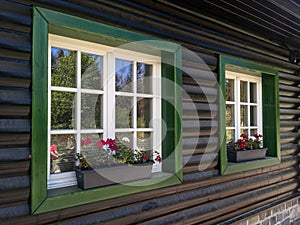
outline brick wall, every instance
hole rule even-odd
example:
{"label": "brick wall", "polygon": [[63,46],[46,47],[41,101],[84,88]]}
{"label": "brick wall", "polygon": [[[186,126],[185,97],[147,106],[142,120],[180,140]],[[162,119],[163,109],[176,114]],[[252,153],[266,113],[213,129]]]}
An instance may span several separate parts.
{"label": "brick wall", "polygon": [[293,199],[277,205],[263,211],[259,213],[246,218],[240,221],[233,223],[233,225],[296,225],[300,224],[300,197],[298,197]]}

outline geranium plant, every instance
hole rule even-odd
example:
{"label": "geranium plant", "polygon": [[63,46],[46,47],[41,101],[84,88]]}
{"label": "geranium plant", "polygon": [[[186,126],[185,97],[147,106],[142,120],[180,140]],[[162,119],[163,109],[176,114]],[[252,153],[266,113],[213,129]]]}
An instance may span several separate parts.
{"label": "geranium plant", "polygon": [[114,139],[108,138],[105,140],[100,140],[93,144],[91,139],[87,138],[81,141],[82,153],[76,154],[76,158],[79,162],[79,165],[77,165],[77,168],[82,169],[87,169],[98,168],[116,165],[125,164],[129,165],[147,163],[152,163],[156,162],[161,163],[162,159],[160,155],[157,151],[152,152],[152,150],[146,151],[138,148],[134,150],[130,147],[128,147],[130,140],[125,137],[122,139],[123,143]]}
{"label": "geranium plant", "polygon": [[231,151],[250,150],[256,149],[263,148],[262,143],[262,137],[264,137],[260,134],[254,134],[254,136],[249,138],[250,137],[246,134],[244,133],[240,135],[240,139],[238,139],[235,143],[233,140],[227,143],[227,149]]}

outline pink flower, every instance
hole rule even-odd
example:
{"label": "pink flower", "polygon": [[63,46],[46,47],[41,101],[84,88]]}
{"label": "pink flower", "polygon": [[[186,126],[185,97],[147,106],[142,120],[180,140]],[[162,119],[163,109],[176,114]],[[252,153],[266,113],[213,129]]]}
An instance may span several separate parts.
{"label": "pink flower", "polygon": [[84,146],[85,142],[82,138],[81,141],[81,146]]}
{"label": "pink flower", "polygon": [[88,145],[92,143],[91,139],[88,137],[85,139],[85,144]]}
{"label": "pink flower", "polygon": [[100,148],[104,146],[105,144],[106,146],[106,142],[103,140],[101,140],[97,142],[96,145],[97,146]]}

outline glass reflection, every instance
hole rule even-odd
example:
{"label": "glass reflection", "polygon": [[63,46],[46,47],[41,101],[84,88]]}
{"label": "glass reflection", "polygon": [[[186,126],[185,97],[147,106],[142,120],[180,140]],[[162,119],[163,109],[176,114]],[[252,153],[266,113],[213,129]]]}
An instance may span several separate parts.
{"label": "glass reflection", "polygon": [[51,94],[51,129],[74,129],[75,127],[75,93],[68,92],[64,92],[52,91]]}
{"label": "glass reflection", "polygon": [[257,126],[257,107],[255,106],[250,106],[250,125],[253,126]]}
{"label": "glass reflection", "polygon": [[232,129],[228,130],[227,128],[226,133],[226,142],[229,142],[233,140],[234,142],[235,140],[235,130],[230,130]]}
{"label": "glass reflection", "polygon": [[75,162],[76,143],[75,138],[73,134],[65,134],[63,135],[51,135],[50,152],[50,173],[59,173],[72,171],[74,170]]}
{"label": "glass reflection", "polygon": [[247,99],[247,81],[240,81],[240,100],[241,102],[245,102],[249,101]]}
{"label": "glass reflection", "polygon": [[226,101],[234,101],[234,80],[232,79],[226,79],[225,86],[226,84]]}
{"label": "glass reflection", "polygon": [[248,107],[244,105],[241,105],[240,110],[240,125],[243,126],[248,126]]}
{"label": "glass reflection", "polygon": [[116,128],[132,128],[133,126],[132,120],[133,115],[132,112],[133,102],[133,98],[129,97],[120,96],[116,96],[115,115],[115,120]]}
{"label": "glass reflection", "polygon": [[101,90],[102,88],[102,83],[103,63],[103,57],[101,56],[94,55],[92,54],[82,53],[81,58],[81,87],[85,89],[90,89]]}
{"label": "glass reflection", "polygon": [[152,65],[150,65],[142,63],[137,63],[137,92],[142,93],[152,94]]}
{"label": "glass reflection", "polygon": [[65,49],[58,48],[52,47],[51,50],[51,85],[53,86],[68,87],[76,87],[76,51],[72,51]]}
{"label": "glass reflection", "polygon": [[226,107],[226,126],[229,127],[235,126],[235,119],[234,115],[235,117],[234,110],[234,105],[231,105],[227,104]]}
{"label": "glass reflection", "polygon": [[146,151],[153,150],[152,137],[151,132],[137,132],[137,145],[139,149]]}
{"label": "glass reflection", "polygon": [[84,129],[102,128],[102,95],[90,94],[81,93],[81,128]]}
{"label": "glass reflection", "polygon": [[132,86],[133,78],[133,62],[131,61],[124,60],[120,59],[116,59],[115,64],[116,71],[115,74],[115,90],[117,91],[128,92],[132,92],[133,90],[133,84]]}
{"label": "glass reflection", "polygon": [[150,122],[152,115],[152,99],[144,98],[140,98],[138,99],[137,108],[137,127],[140,128],[149,128],[150,126]]}
{"label": "glass reflection", "polygon": [[252,83],[251,81],[250,86],[250,102],[252,103],[256,103],[257,101],[257,85],[256,83]]}

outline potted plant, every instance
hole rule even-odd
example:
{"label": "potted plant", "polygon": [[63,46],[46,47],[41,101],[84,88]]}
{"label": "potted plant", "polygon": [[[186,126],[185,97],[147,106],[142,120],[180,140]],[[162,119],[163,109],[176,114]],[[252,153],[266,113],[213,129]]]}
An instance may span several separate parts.
{"label": "potted plant", "polygon": [[227,157],[229,161],[234,162],[239,162],[251,160],[255,160],[265,158],[266,154],[267,148],[263,148],[262,141],[262,137],[264,137],[260,134],[254,134],[254,136],[250,138],[249,138],[247,134],[244,133],[240,135],[240,139],[238,139],[235,143],[234,141],[230,141],[227,145]]}
{"label": "potted plant", "polygon": [[101,140],[93,144],[91,140],[88,138],[81,141],[82,150],[80,154],[76,154],[76,159],[80,162],[75,168],[78,185],[81,189],[86,189],[131,181],[148,178],[151,177],[152,166],[155,162],[162,163],[162,158],[158,152],[147,151],[140,149],[135,149],[134,152],[130,146],[129,148],[129,138],[123,138],[123,143],[114,139],[109,138],[105,140]]}

